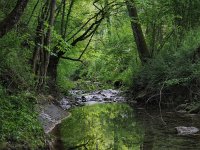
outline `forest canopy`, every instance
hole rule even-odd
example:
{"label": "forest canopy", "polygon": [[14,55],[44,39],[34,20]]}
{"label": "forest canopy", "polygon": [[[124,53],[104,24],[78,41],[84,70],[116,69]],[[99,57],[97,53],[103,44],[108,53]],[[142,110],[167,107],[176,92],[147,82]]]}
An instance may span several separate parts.
{"label": "forest canopy", "polygon": [[[39,103],[38,95],[52,95],[55,97],[68,94],[69,89],[79,89],[90,90],[110,88],[119,88],[123,90],[128,90],[133,100],[143,103],[157,102],[161,94],[163,99],[168,103],[174,101],[178,104],[186,104],[185,109],[192,111],[195,105],[199,106],[195,111],[200,111],[199,99],[200,93],[200,61],[200,15],[200,0],[151,0],[0,0],[0,7],[0,105],[0,124],[9,125],[5,128],[0,127],[0,143],[7,141],[13,141],[17,143],[29,143],[28,146],[34,148],[39,146],[44,147],[43,134],[41,127],[36,120],[37,116],[34,110],[35,104]],[[26,126],[29,134],[20,130]],[[23,119],[16,121],[16,117]],[[30,125],[26,122],[28,117]],[[31,142],[30,139],[38,139]],[[11,117],[5,119],[9,114]],[[28,109],[33,108],[32,112]]]}

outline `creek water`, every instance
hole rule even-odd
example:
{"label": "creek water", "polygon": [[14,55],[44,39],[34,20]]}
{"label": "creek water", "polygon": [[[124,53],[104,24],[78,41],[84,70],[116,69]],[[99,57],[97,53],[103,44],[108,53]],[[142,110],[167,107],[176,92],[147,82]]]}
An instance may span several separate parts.
{"label": "creek water", "polygon": [[127,104],[119,103],[108,103],[104,104],[96,104],[88,106],[78,107],[71,110],[72,115],[67,119],[61,123],[59,127],[60,135],[60,141],[62,141],[62,145],[63,149],[94,150],[162,150],[200,150],[200,136],[198,133],[193,135],[182,136],[177,134],[175,127],[180,126],[194,126],[198,128],[200,127],[200,121],[198,115],[191,115],[171,112],[169,111],[163,111],[161,119],[159,111],[147,111],[143,109],[134,109]]}
{"label": "creek water", "polygon": [[72,101],[68,98],[63,98],[60,104],[63,109],[70,111],[71,116],[62,122],[56,129],[54,135],[58,138],[55,147],[58,150],[70,150],[74,149],[81,150],[200,150],[200,135],[198,132],[191,135],[181,135],[177,133],[176,128],[182,127],[195,127],[197,130],[200,129],[200,116],[184,113],[178,113],[173,111],[167,110],[145,109],[135,107],[131,107],[127,104],[125,99],[120,93],[120,91],[108,89],[110,90],[105,90],[90,92],[86,92],[78,90],[75,90],[71,92],[74,97],[75,101]]}

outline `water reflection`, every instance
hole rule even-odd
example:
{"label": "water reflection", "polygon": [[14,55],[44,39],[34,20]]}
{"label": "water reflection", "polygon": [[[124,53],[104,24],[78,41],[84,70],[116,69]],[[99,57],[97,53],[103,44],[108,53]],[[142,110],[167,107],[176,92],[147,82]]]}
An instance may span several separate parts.
{"label": "water reflection", "polygon": [[[200,129],[200,119],[199,115],[185,115],[176,113],[168,112],[163,112],[162,117],[162,121],[158,112],[151,111],[151,114],[147,114],[144,110],[135,111],[135,113],[132,108],[125,104],[97,104],[90,106],[86,106],[72,110],[72,117],[64,121],[61,126],[62,141],[63,141],[65,149],[92,150],[200,150],[200,136],[199,134],[187,136],[179,136],[176,132],[175,127],[180,126],[194,126]],[[163,124],[163,119],[166,122]]]}
{"label": "water reflection", "polygon": [[[162,120],[159,111],[156,111],[152,110],[147,112],[143,110],[138,110],[140,111],[135,111],[137,112],[136,117],[135,119],[141,123],[141,126],[143,126],[144,132],[143,144],[141,145],[141,149],[144,150],[199,150],[200,148],[200,136],[199,134],[183,136],[177,135],[177,133],[175,129],[175,127],[180,126],[189,126],[187,127],[194,126],[200,129],[200,116],[198,115],[181,114],[181,113],[170,112],[165,110],[163,110],[162,115]],[[162,122],[164,121],[165,123]]]}
{"label": "water reflection", "polygon": [[96,150],[112,150],[110,149],[117,150],[139,150],[143,140],[143,131],[140,126],[135,120],[135,117],[132,109],[128,106],[124,104],[99,104],[91,106],[87,106],[75,109],[72,112],[72,117],[68,119],[62,123],[61,132],[63,136],[63,140],[65,148],[70,149],[78,149],[83,150],[81,149]]}

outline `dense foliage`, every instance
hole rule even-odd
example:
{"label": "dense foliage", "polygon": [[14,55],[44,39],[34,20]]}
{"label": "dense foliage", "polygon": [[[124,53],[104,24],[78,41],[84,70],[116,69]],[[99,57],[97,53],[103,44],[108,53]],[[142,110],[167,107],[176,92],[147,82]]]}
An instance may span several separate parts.
{"label": "dense foliage", "polygon": [[0,105],[1,135],[0,140],[2,144],[11,142],[16,142],[33,149],[44,145],[43,134],[35,112],[36,104],[41,100],[32,99],[39,94],[52,95],[55,97],[61,93],[68,94],[68,90],[73,88],[77,89],[92,90],[106,88],[120,88],[131,91],[133,99],[146,103],[153,102],[162,102],[173,103],[186,104],[184,109],[193,110],[193,106],[199,106],[194,109],[197,113],[200,109],[199,101],[200,89],[199,85],[200,65],[199,61],[200,55],[200,30],[199,25],[200,17],[200,0],[141,0],[59,0],[0,0],[0,7]]}
{"label": "dense foliage", "polygon": [[24,92],[20,94],[9,96],[7,95],[5,91],[7,91],[2,87],[1,86],[0,93],[0,100],[1,98],[0,105],[1,114],[0,117],[0,125],[1,123],[0,132],[0,149],[10,148],[11,149],[21,149],[25,148],[32,149],[42,148],[45,146],[44,135],[43,130],[38,122],[37,118],[37,114],[34,111],[34,104],[36,100],[32,94]]}

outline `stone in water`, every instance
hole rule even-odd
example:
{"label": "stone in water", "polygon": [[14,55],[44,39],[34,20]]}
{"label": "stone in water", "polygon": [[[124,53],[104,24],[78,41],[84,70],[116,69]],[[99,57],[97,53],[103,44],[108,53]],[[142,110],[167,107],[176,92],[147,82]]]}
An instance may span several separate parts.
{"label": "stone in water", "polygon": [[175,127],[178,133],[178,135],[191,135],[196,133],[200,130],[199,129],[195,127],[191,127],[179,126],[180,127]]}

